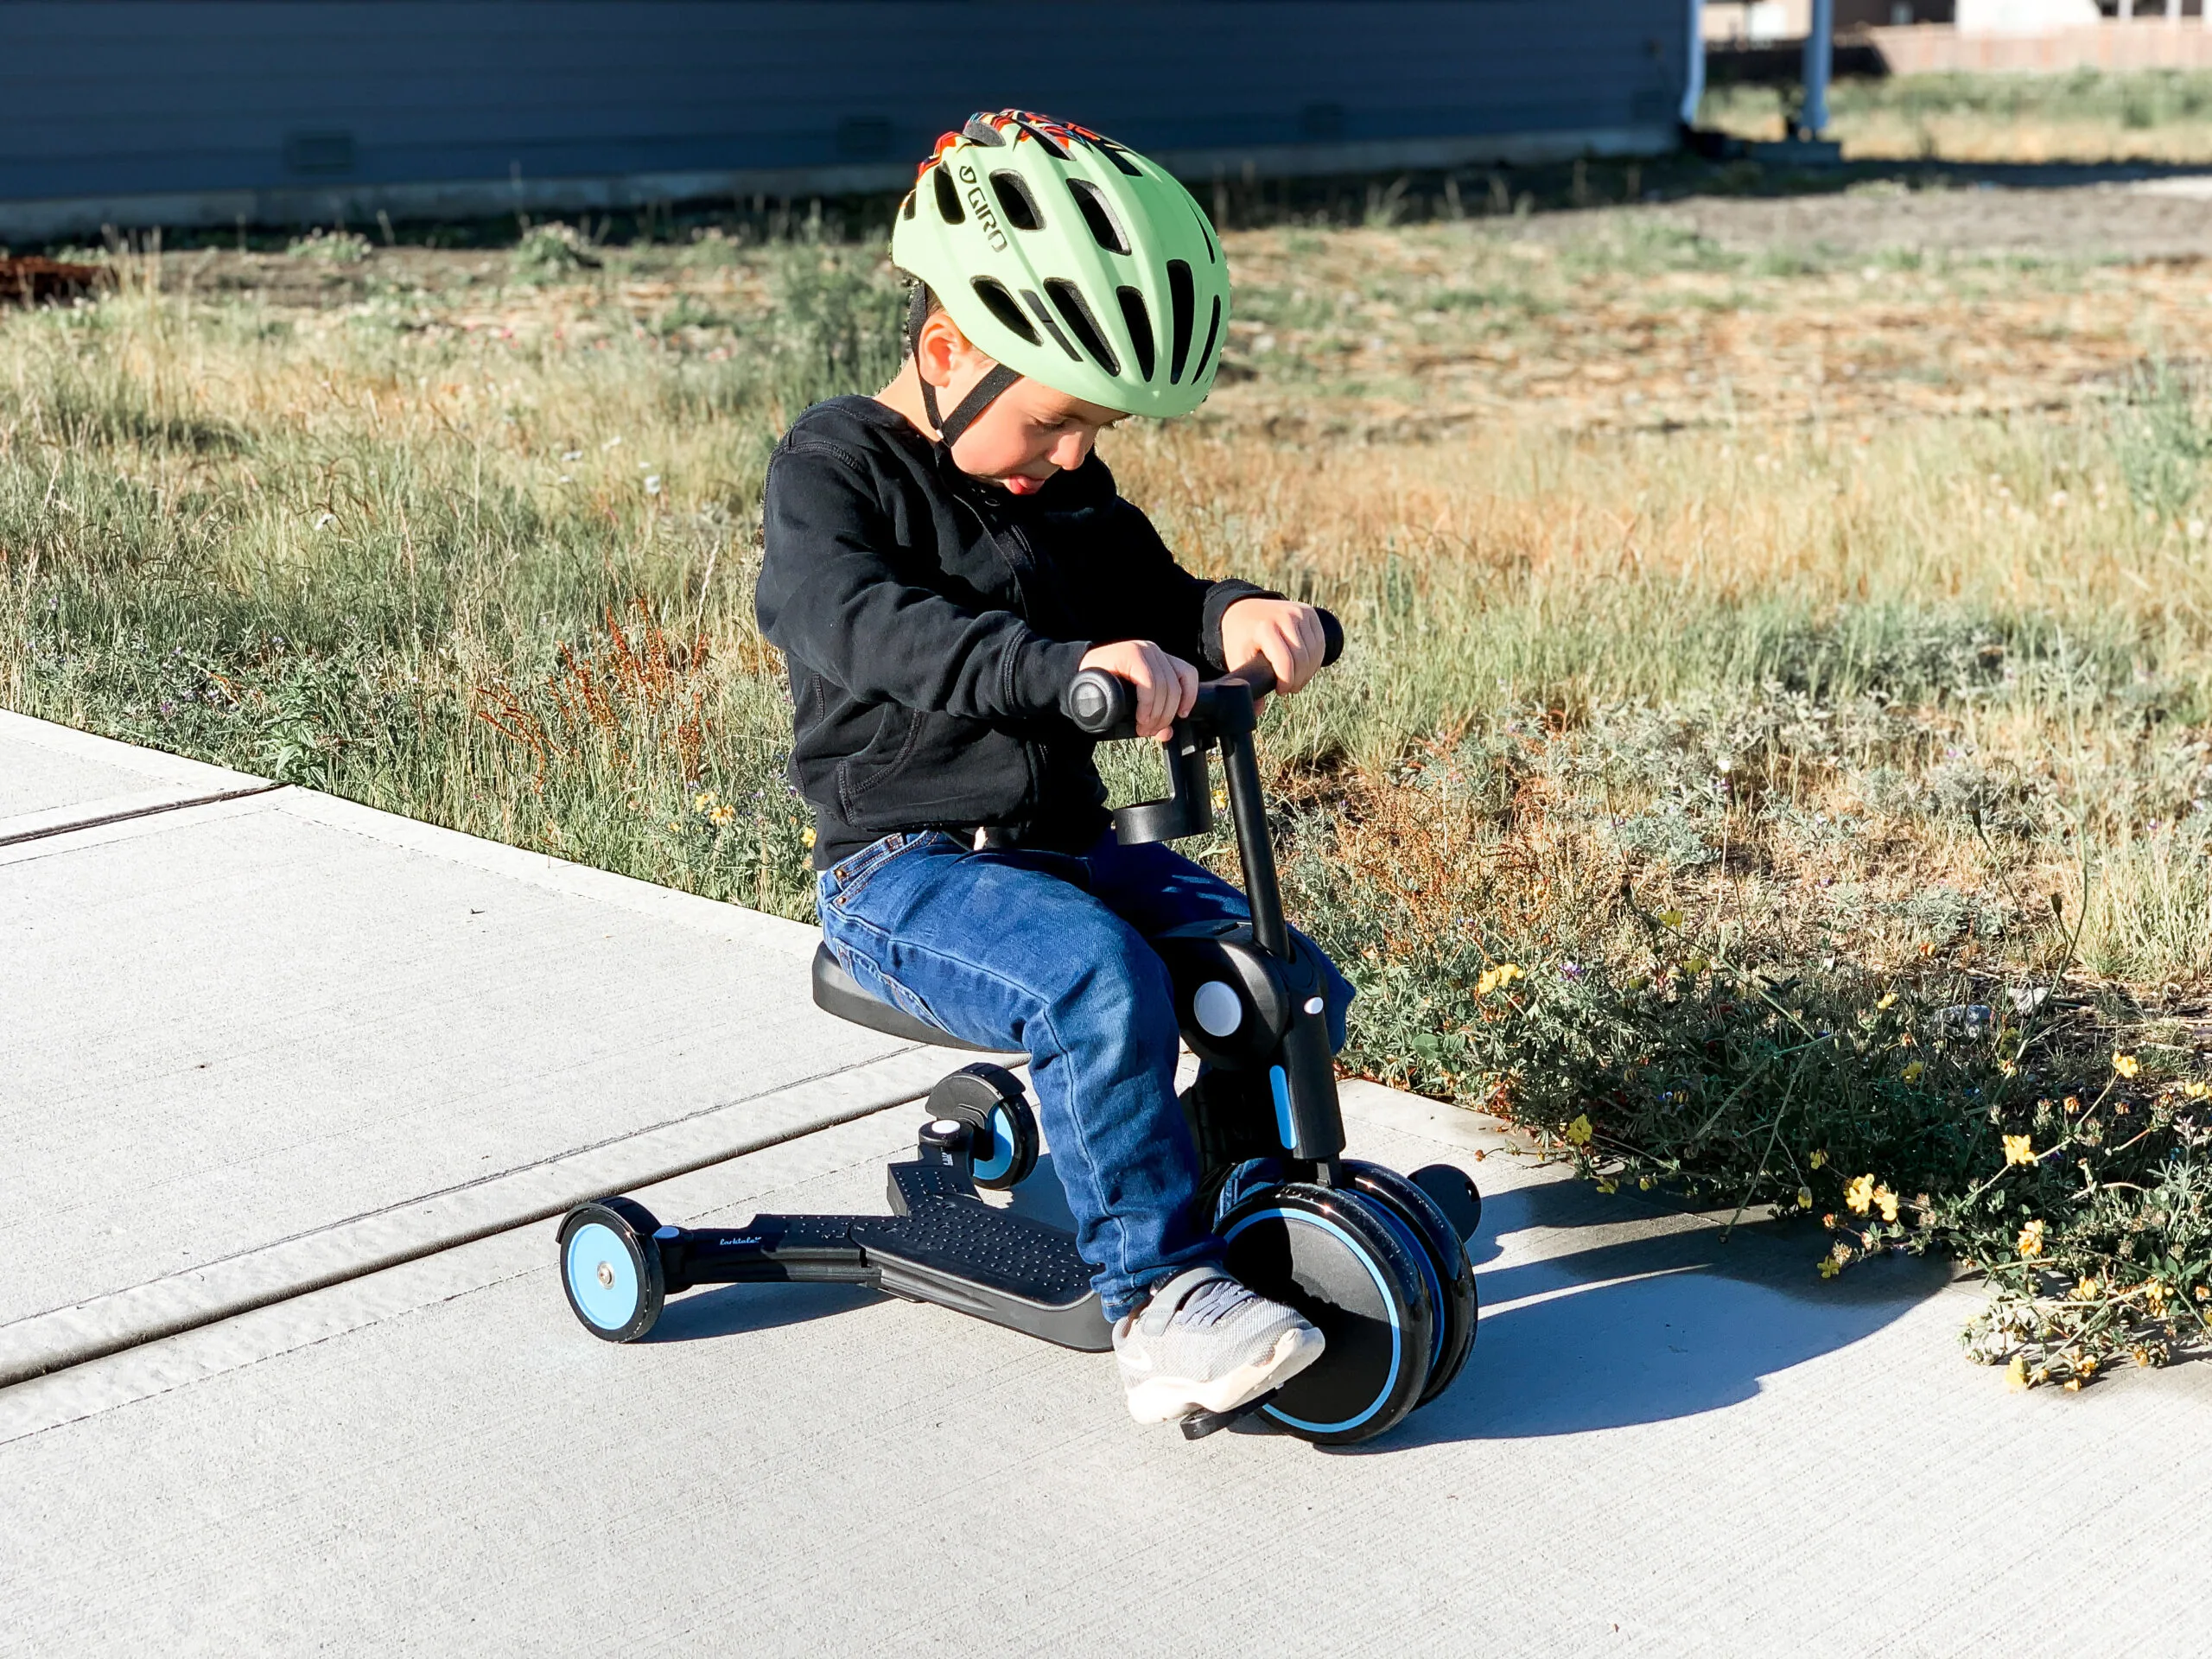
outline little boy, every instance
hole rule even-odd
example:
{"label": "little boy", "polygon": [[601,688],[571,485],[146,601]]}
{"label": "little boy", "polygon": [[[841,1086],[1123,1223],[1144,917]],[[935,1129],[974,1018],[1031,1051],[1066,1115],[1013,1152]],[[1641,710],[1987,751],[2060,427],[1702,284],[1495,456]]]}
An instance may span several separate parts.
{"label": "little boy", "polygon": [[[1142,1423],[1233,1409],[1288,1379],[1321,1353],[1321,1332],[1228,1276],[1207,1217],[1193,1214],[1198,1160],[1174,1090],[1179,1032],[1169,976],[1146,938],[1188,921],[1248,913],[1236,889],[1160,845],[1121,848],[1111,833],[1089,741],[1058,713],[1061,696],[1080,669],[1106,668],[1135,688],[1139,734],[1161,738],[1192,706],[1199,678],[1265,658],[1284,692],[1297,692],[1320,666],[1325,645],[1316,611],[1241,581],[1205,582],[1185,572],[1092,451],[1096,434],[1132,413],[1166,417],[1195,410],[1214,381],[1230,289],[1223,254],[1195,200],[1156,166],[1095,133],[1007,111],[942,138],[895,221],[893,261],[915,280],[907,363],[882,392],[817,404],[795,422],[770,462],[757,609],[764,632],[786,655],[796,708],[791,778],[814,810],[819,907],[829,946],[854,978],[887,1000],[971,1043],[1027,1052],[1042,1123],[1113,1333],[1131,1412]],[[1331,974],[1331,1028],[1340,1044],[1350,986]]]}

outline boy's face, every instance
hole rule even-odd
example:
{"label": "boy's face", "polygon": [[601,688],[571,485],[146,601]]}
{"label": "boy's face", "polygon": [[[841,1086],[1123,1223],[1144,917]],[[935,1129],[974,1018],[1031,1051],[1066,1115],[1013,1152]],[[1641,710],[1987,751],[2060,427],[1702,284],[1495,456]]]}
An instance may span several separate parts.
{"label": "boy's face", "polygon": [[[1033,493],[1059,471],[1077,469],[1087,460],[1099,432],[1127,417],[1125,414],[1058,391],[1025,378],[1005,391],[958,439],[952,450],[954,463],[971,476],[992,480],[1019,496]],[[995,363],[968,341],[946,313],[934,313],[922,331],[921,370],[938,388],[942,408],[952,410]]]}

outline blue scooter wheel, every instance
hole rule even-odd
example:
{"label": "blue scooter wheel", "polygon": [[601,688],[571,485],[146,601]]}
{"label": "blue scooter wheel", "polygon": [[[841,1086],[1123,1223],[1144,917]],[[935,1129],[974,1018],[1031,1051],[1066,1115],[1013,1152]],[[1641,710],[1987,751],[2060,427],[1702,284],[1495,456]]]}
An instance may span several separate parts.
{"label": "blue scooter wheel", "polygon": [[1295,1308],[1323,1332],[1327,1345],[1320,1357],[1268,1397],[1260,1410],[1298,1437],[1325,1446],[1358,1443],[1389,1431],[1420,1402],[1435,1347],[1435,1313],[1418,1245],[1375,1198],[1357,1191],[1294,1183],[1251,1191],[1224,1216],[1221,1228],[1228,1270],[1249,1288]]}
{"label": "blue scooter wheel", "polygon": [[563,1287],[572,1312],[588,1331],[607,1342],[628,1343],[644,1337],[658,1319],[665,1299],[665,1278],[654,1234],[660,1224],[643,1205],[618,1196],[576,1205],[568,1213],[559,1231],[559,1261]]}

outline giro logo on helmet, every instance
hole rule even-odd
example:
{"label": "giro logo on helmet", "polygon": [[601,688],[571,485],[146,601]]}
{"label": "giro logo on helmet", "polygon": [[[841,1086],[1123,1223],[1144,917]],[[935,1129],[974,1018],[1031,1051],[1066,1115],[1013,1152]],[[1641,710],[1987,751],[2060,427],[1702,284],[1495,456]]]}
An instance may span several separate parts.
{"label": "giro logo on helmet", "polygon": [[973,168],[963,164],[957,168],[957,175],[966,188],[966,198],[969,212],[974,215],[994,251],[1004,252],[1008,245],[1007,239]]}

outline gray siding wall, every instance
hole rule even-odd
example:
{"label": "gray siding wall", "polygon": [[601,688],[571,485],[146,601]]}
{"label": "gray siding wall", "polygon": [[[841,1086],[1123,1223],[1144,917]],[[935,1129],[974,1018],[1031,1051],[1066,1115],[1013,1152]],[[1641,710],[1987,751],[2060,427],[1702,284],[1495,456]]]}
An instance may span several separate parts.
{"label": "gray siding wall", "polygon": [[553,180],[643,175],[807,175],[844,184],[897,183],[943,130],[977,107],[1030,106],[1093,126],[1140,149],[1200,162],[1274,152],[1375,158],[1424,141],[1486,136],[1662,133],[1671,127],[1688,69],[1687,0],[0,0],[0,204],[191,193],[338,189],[372,198],[378,188],[427,181]]}

